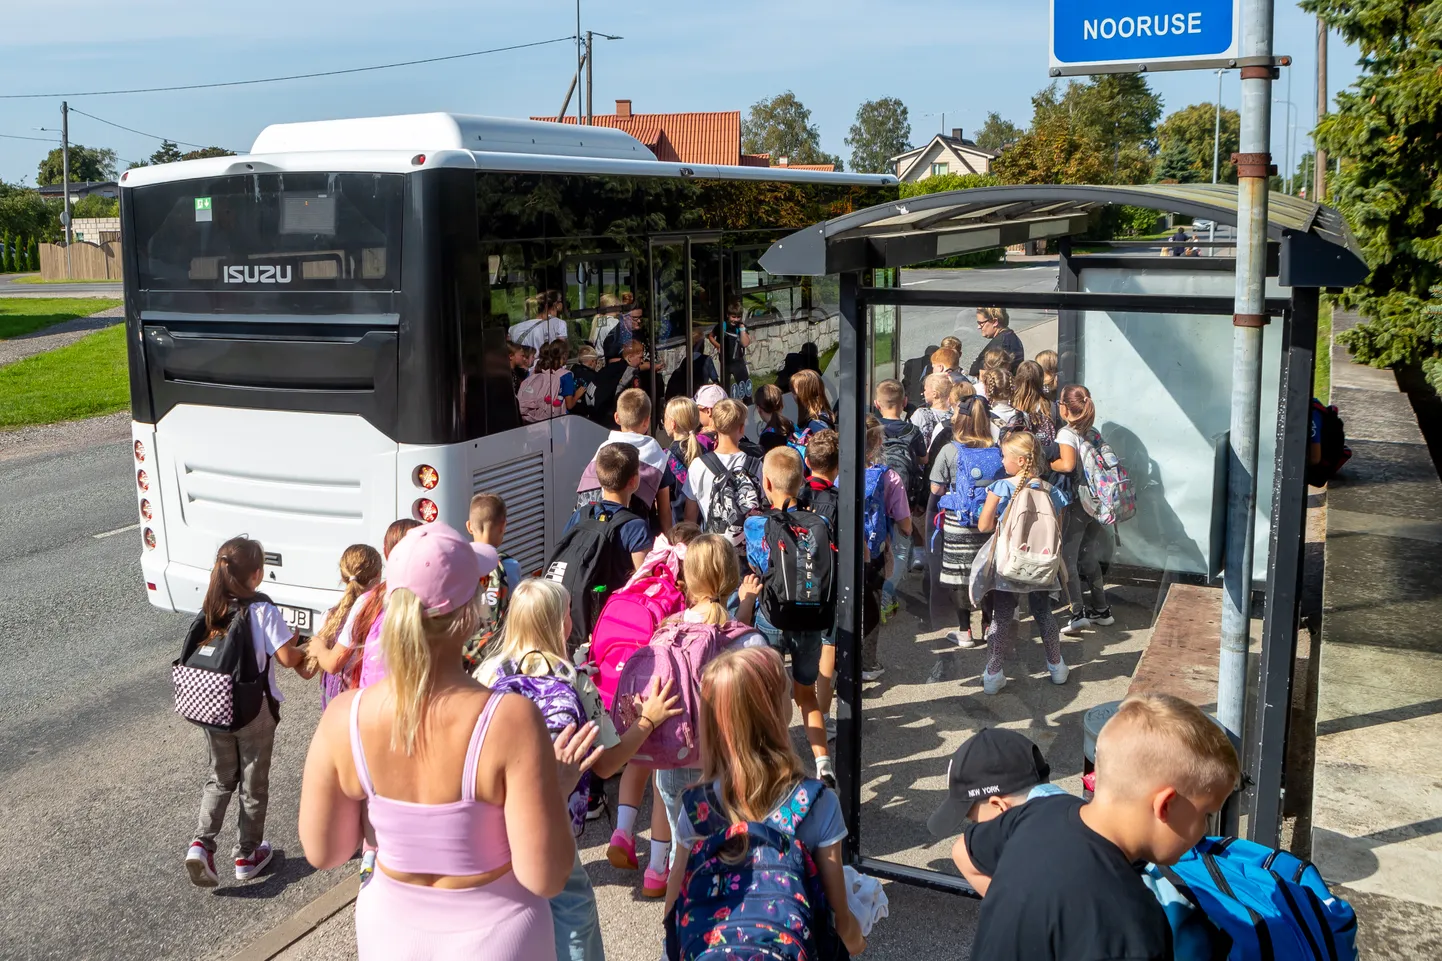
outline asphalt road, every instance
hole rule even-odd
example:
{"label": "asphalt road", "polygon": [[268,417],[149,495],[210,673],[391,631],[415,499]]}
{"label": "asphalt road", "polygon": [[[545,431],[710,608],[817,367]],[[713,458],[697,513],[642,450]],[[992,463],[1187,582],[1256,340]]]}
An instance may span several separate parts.
{"label": "asphalt road", "polygon": [[[242,887],[222,870],[222,886],[212,893],[191,887],[181,864],[194,825],[207,762],[202,734],[173,714],[169,675],[187,620],[149,607],[140,577],[138,532],[96,538],[136,522],[127,442],[0,464],[0,695],[0,920],[0,957],[34,959],[225,958],[329,887],[337,878],[313,872],[301,855],[296,835],[300,774],[310,734],[320,713],[316,688],[285,671],[280,684],[286,697],[272,771],[268,836],[285,854],[263,878]],[[223,856],[234,842],[234,813],[220,839]]]}
{"label": "asphalt road", "polygon": [[31,275],[0,275],[0,297],[52,298],[57,297],[122,297],[122,284],[118,282],[86,282],[59,284],[21,284],[15,282],[17,278]]}

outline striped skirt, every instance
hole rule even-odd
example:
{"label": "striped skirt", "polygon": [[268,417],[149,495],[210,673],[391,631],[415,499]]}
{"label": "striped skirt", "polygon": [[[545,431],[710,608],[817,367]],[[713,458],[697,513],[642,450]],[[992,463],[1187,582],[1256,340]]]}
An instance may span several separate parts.
{"label": "striped skirt", "polygon": [[942,585],[953,587],[964,587],[970,583],[971,567],[978,552],[991,536],[961,525],[952,511],[943,511],[942,516],[942,553],[939,580]]}

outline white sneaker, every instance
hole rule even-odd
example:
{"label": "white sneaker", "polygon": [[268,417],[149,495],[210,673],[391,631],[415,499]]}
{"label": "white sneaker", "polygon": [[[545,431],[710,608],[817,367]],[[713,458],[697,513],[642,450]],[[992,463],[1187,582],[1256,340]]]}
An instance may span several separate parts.
{"label": "white sneaker", "polygon": [[1095,624],[1101,626],[1109,626],[1115,623],[1115,619],[1112,614],[1109,607],[1102,611],[1088,611],[1087,615],[1090,621]]}
{"label": "white sneaker", "polygon": [[873,669],[861,671],[861,677],[864,682],[874,682],[880,679],[884,674],[886,669],[881,665]]}
{"label": "white sneaker", "polygon": [[195,886],[211,888],[218,886],[218,876],[214,866],[214,854],[199,841],[193,841],[189,846],[185,860],[185,865],[191,881]]}
{"label": "white sneaker", "polygon": [[1092,622],[1087,616],[1073,616],[1065,625],[1060,628],[1060,633],[1070,635],[1078,634],[1081,630],[1092,626]]}
{"label": "white sneaker", "polygon": [[249,880],[259,875],[270,862],[273,856],[273,851],[269,842],[263,841],[248,856],[235,858],[235,876],[237,880]]}
{"label": "white sneaker", "polygon": [[1061,685],[1065,683],[1069,675],[1069,668],[1063,659],[1055,664],[1048,664],[1047,667],[1050,674],[1052,683],[1056,685]]}
{"label": "white sneaker", "polygon": [[960,649],[970,649],[979,646],[979,642],[975,639],[970,630],[963,632],[959,630],[953,630],[947,634],[947,639]]}
{"label": "white sneaker", "polygon": [[998,671],[995,675],[985,671],[982,676],[983,688],[985,694],[994,695],[998,693],[1006,686],[1007,679],[1003,671]]}

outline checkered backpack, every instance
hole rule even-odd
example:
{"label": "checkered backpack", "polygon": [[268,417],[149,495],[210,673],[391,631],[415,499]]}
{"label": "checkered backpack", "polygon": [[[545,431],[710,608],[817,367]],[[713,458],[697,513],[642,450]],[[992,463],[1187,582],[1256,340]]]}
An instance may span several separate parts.
{"label": "checkered backpack", "polygon": [[270,699],[268,684],[269,655],[263,670],[256,667],[249,605],[258,602],[271,602],[264,594],[257,594],[242,603],[232,603],[222,635],[210,638],[204,611],[197,615],[187,632],[181,655],[171,666],[176,712],[191,722],[217,731],[232,732],[243,728],[257,717]]}

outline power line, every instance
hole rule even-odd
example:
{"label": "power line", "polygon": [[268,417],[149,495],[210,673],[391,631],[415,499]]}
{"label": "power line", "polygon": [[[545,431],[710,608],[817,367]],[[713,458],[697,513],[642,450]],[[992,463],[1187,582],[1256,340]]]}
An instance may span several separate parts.
{"label": "power line", "polygon": [[88,113],[72,106],[69,108],[71,113],[79,114],[107,125],[152,139],[175,144],[189,146],[201,149],[212,145],[201,144],[177,140],[152,134],[110,121]]}
{"label": "power line", "polygon": [[28,136],[4,134],[0,134],[0,138],[22,140],[43,142],[52,143],[60,143],[59,139],[45,138],[39,138]]}
{"label": "power line", "polygon": [[335,76],[435,63],[532,48],[572,41],[575,36],[564,37],[437,57],[392,63],[284,76],[234,81],[97,91],[18,94],[0,94],[0,100],[85,97],[181,91],[252,85]]}

